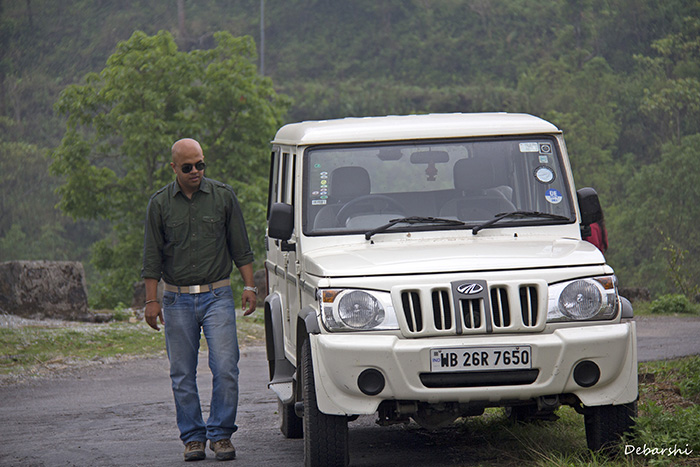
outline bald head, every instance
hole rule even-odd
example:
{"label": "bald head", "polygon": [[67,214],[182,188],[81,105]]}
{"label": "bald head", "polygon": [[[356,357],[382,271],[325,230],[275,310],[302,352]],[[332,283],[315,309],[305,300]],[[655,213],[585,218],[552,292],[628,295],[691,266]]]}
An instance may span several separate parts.
{"label": "bald head", "polygon": [[172,154],[172,162],[177,165],[179,165],[182,158],[188,156],[203,156],[203,152],[201,146],[196,140],[189,138],[185,138],[179,140],[174,143],[171,150]]}
{"label": "bald head", "polygon": [[172,159],[171,166],[176,175],[177,181],[184,194],[189,198],[197,190],[204,175],[204,165],[200,163],[201,167],[197,168],[197,164],[204,161],[203,151],[200,145],[196,140],[189,138],[185,138],[175,142],[172,147]]}

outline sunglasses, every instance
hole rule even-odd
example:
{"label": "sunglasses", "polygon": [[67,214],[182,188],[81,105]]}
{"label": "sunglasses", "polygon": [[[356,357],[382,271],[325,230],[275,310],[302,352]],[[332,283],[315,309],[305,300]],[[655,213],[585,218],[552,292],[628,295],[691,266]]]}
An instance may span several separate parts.
{"label": "sunglasses", "polygon": [[186,174],[191,172],[193,168],[195,168],[199,171],[203,171],[206,167],[206,164],[202,161],[200,161],[194,164],[186,163],[181,165],[181,171]]}

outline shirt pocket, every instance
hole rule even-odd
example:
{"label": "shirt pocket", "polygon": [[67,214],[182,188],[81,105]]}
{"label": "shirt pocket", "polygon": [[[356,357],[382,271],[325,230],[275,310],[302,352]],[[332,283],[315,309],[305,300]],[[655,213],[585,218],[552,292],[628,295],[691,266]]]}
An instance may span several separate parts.
{"label": "shirt pocket", "polygon": [[224,232],[224,225],[223,218],[221,217],[204,216],[202,219],[202,233],[203,237],[208,238],[217,238],[223,236]]}
{"label": "shirt pocket", "polygon": [[184,220],[172,220],[165,223],[165,236],[166,244],[172,245],[173,244],[178,244],[184,241],[186,234],[187,226]]}

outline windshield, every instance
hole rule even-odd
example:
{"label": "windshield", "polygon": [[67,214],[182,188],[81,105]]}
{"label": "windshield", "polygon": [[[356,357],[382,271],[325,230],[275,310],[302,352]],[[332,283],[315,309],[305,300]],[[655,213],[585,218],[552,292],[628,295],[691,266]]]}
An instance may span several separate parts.
{"label": "windshield", "polygon": [[[321,146],[308,149],[304,161],[304,234],[309,235],[325,235],[363,233],[379,228],[383,232],[414,230],[469,229],[494,219],[499,214],[521,211],[549,214],[556,216],[508,216],[498,221],[497,227],[573,222],[573,212],[556,142],[553,138],[543,136],[530,138],[427,142],[342,146]],[[406,217],[439,218],[440,222],[397,222],[387,228],[386,223]]]}

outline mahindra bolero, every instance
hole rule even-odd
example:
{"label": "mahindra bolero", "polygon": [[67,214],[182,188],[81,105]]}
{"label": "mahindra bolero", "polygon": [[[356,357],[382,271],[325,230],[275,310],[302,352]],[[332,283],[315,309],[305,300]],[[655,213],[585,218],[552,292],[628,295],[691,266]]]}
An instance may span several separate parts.
{"label": "mahindra bolero", "polygon": [[638,395],[635,322],[627,319],[632,311],[618,295],[616,276],[601,251],[584,239],[601,214],[596,192],[590,188],[576,190],[562,133],[555,125],[529,114],[488,113],[391,116],[301,122],[282,126],[273,140],[269,191],[266,271],[269,291],[264,307],[270,387],[278,396],[281,430],[287,438],[304,438],[306,465],[345,465],[349,462],[348,423],[363,414],[376,414],[379,424],[406,423],[410,420],[431,429],[463,417],[482,414],[487,407],[503,407],[514,420],[553,418],[559,405],[570,405],[583,415],[588,446],[596,451],[615,443],[632,424]]}

